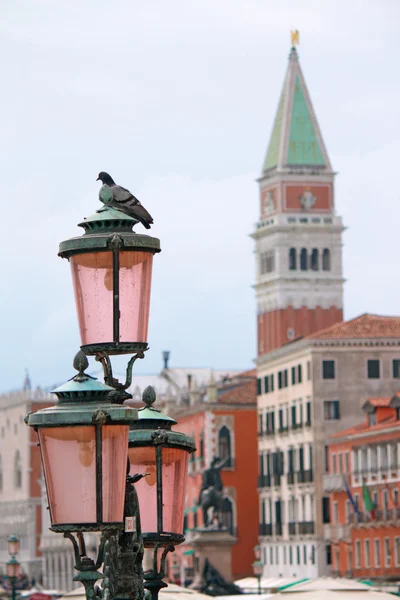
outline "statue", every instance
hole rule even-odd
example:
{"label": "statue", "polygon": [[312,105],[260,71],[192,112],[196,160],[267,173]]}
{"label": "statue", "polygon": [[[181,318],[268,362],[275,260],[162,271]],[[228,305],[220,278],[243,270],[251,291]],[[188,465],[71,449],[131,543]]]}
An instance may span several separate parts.
{"label": "statue", "polygon": [[[222,527],[222,512],[223,490],[223,485],[220,473],[220,470],[228,459],[221,460],[215,456],[210,467],[204,471],[202,478],[202,484],[198,504],[202,507],[204,527],[206,528],[210,528],[216,519],[218,526],[220,530]],[[213,512],[211,520],[209,518],[209,509],[212,508]]]}

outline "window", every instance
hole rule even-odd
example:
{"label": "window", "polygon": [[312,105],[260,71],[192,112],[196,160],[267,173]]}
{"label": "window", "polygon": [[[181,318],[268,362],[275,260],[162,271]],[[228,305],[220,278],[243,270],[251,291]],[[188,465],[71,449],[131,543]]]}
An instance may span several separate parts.
{"label": "window", "polygon": [[366,568],[370,568],[370,542],[367,538],[364,543],[364,564]]}
{"label": "window", "polygon": [[310,381],[311,379],[311,361],[308,361],[307,364],[307,380]]}
{"label": "window", "polygon": [[337,473],[337,458],[336,454],[332,454],[332,473],[335,474]]}
{"label": "window", "polygon": [[278,374],[278,389],[282,389],[283,385],[283,382],[282,371],[279,371]]}
{"label": "window", "polygon": [[330,523],[330,500],[329,496],[324,496],[322,499],[322,511],[323,523]]}
{"label": "window", "polygon": [[369,426],[371,426],[375,425],[377,421],[376,420],[376,413],[374,409],[374,412],[368,414],[368,422]]}
{"label": "window", "polygon": [[297,268],[297,253],[295,248],[290,248],[289,253],[289,270],[296,270]]}
{"label": "window", "polygon": [[322,363],[322,376],[324,380],[331,379],[335,379],[335,361],[333,360],[323,360]]}
{"label": "window", "polygon": [[300,269],[304,271],[308,269],[308,263],[307,250],[304,248],[302,248],[300,254]]}
{"label": "window", "polygon": [[374,561],[375,567],[379,567],[381,562],[380,551],[380,541],[379,539],[375,539],[374,544],[374,555],[375,563]]}
{"label": "window", "polygon": [[297,565],[300,565],[301,564],[300,555],[300,546],[298,546],[296,547],[297,561]]}
{"label": "window", "polygon": [[229,429],[224,425],[220,430],[218,435],[218,439],[219,459],[224,460],[223,467],[232,467],[231,452],[231,435]]}
{"label": "window", "polygon": [[274,374],[271,374],[270,377],[270,391],[273,392],[274,390]]}
{"label": "window", "polygon": [[324,401],[324,419],[327,420],[339,420],[340,418],[340,404],[339,400],[326,400],[328,401]]}
{"label": "window", "polygon": [[17,451],[15,455],[14,466],[14,487],[18,489],[22,487],[22,467],[20,454],[18,450]]}
{"label": "window", "polygon": [[331,269],[331,259],[330,250],[328,249],[324,249],[322,255],[322,270],[326,271],[330,271]]}
{"label": "window", "polygon": [[279,547],[277,546],[275,546],[275,561],[278,566],[279,563]]}
{"label": "window", "polygon": [[349,455],[348,451],[347,453],[346,451],[345,458],[345,473],[348,475],[350,472]]}
{"label": "window", "polygon": [[333,524],[336,525],[338,524],[339,520],[339,511],[338,502],[336,501],[334,502],[333,503]]}
{"label": "window", "polygon": [[389,538],[385,538],[384,541],[384,555],[385,567],[390,567],[391,561],[390,549],[390,545]]}
{"label": "window", "polygon": [[355,567],[356,569],[360,569],[361,565],[361,544],[360,540],[356,540],[355,545]]}
{"label": "window", "polygon": [[380,361],[376,359],[371,359],[367,361],[367,373],[368,379],[379,379],[380,377]]}
{"label": "window", "polygon": [[318,249],[313,248],[311,254],[311,269],[315,271],[319,270],[319,254]]}
{"label": "window", "polygon": [[283,546],[283,562],[285,566],[287,562],[287,550],[286,546]]}
{"label": "window", "polygon": [[222,521],[223,527],[227,529],[231,535],[234,535],[233,511],[231,499],[225,497],[222,502]]}
{"label": "window", "polygon": [[396,567],[400,566],[400,537],[395,537],[394,541],[395,549],[395,565]]}
{"label": "window", "polygon": [[291,369],[291,383],[292,385],[296,384],[296,369],[297,368],[293,367]]}
{"label": "window", "polygon": [[270,564],[273,565],[273,548],[274,547],[270,546]]}
{"label": "window", "polygon": [[2,459],[0,455],[0,457],[0,493],[3,489],[3,476]]}
{"label": "window", "polygon": [[329,450],[327,445],[325,445],[324,450],[324,459],[325,457],[324,464],[326,474],[328,471],[329,473]]}
{"label": "window", "polygon": [[307,402],[306,403],[306,426],[310,426],[311,424],[311,402],[309,401]]}
{"label": "window", "polygon": [[306,565],[307,563],[307,549],[306,545],[303,545],[303,564]]}
{"label": "window", "polygon": [[397,508],[399,500],[398,495],[398,490],[396,489],[394,490],[393,491],[393,502]]}
{"label": "window", "polygon": [[[292,546],[289,546],[289,564],[292,565],[293,563],[293,551]],[[400,539],[400,538],[396,538],[399,539]]]}
{"label": "window", "polygon": [[268,376],[265,376],[264,379],[264,393],[269,393],[269,380]]}
{"label": "window", "polygon": [[393,359],[392,364],[392,374],[393,378],[400,378],[400,359]]}
{"label": "window", "polygon": [[332,555],[331,546],[332,545],[328,544],[325,549],[326,551],[326,563],[329,567],[332,563]]}
{"label": "window", "polygon": [[288,387],[288,371],[289,370],[285,369],[284,374],[284,387]]}
{"label": "window", "polygon": [[312,565],[315,565],[315,547],[316,546],[312,545],[311,552],[311,561]]}
{"label": "window", "polygon": [[257,380],[257,395],[261,395],[262,393],[262,380],[263,379],[259,378]]}
{"label": "window", "polygon": [[302,383],[302,366],[300,363],[297,367],[297,377],[298,383]]}

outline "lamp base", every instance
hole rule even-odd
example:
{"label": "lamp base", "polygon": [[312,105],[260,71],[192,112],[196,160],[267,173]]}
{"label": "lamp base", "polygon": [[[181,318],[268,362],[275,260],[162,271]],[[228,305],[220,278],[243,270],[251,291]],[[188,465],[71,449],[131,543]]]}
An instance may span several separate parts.
{"label": "lamp base", "polygon": [[143,353],[149,349],[147,342],[105,342],[103,343],[98,343],[82,345],[81,350],[87,355],[96,355],[100,353],[105,353],[108,355],[137,354]]}

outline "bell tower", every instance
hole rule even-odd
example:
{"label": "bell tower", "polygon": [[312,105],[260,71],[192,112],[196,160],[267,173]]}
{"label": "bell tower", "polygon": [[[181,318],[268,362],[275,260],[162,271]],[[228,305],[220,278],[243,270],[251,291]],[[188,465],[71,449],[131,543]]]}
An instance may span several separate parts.
{"label": "bell tower", "polygon": [[[294,44],[290,52],[288,66],[259,183],[260,196],[260,215],[253,235],[256,246],[256,293],[258,313],[258,355],[263,355],[289,342],[341,321],[343,316],[342,233],[344,229],[341,218],[335,214],[334,201],[334,174],[321,134],[299,62],[297,50]],[[292,43],[299,40],[292,35]]]}

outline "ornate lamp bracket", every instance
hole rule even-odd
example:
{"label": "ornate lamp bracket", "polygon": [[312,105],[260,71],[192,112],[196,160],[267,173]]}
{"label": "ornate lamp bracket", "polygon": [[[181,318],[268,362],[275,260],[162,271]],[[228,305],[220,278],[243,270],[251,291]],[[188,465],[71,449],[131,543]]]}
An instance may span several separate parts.
{"label": "ornate lamp bracket", "polygon": [[126,378],[125,383],[121,383],[118,379],[114,378],[110,357],[106,351],[99,351],[96,355],[96,361],[100,362],[103,368],[104,376],[104,380],[106,384],[115,389],[116,390],[110,393],[109,398],[113,404],[123,404],[124,401],[132,398],[132,395],[125,391],[130,387],[132,381],[132,373],[134,364],[137,359],[144,359],[144,351],[139,351],[133,356],[132,356],[127,365],[126,372]]}

